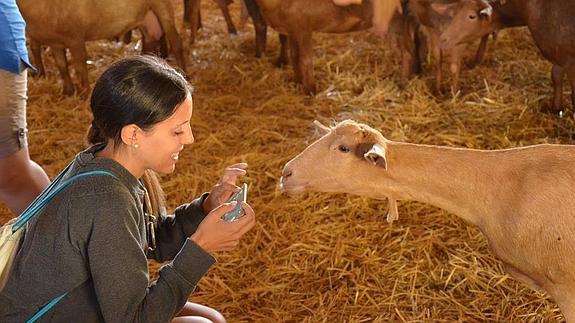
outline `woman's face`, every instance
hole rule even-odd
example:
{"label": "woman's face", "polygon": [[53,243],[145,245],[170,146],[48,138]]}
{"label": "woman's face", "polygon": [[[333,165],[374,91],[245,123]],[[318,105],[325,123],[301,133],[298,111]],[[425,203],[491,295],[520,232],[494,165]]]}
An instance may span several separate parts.
{"label": "woman's face", "polygon": [[187,98],[177,107],[173,115],[167,119],[154,125],[151,129],[143,132],[138,141],[139,146],[138,151],[142,165],[144,169],[151,169],[158,173],[165,174],[173,172],[180,153],[186,144],[190,144],[194,142],[194,137],[191,128],[190,121],[193,110],[192,97],[188,94]]}

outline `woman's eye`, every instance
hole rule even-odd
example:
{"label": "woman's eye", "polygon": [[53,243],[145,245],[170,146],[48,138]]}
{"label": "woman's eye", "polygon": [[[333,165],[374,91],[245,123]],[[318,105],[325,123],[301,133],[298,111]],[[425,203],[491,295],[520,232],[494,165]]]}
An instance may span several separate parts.
{"label": "woman's eye", "polygon": [[476,17],[475,15],[469,15],[469,19],[473,20],[477,18]]}
{"label": "woman's eye", "polygon": [[350,148],[344,145],[340,145],[338,148],[339,151],[344,153],[348,153],[350,150]]}
{"label": "woman's eye", "polygon": [[178,132],[173,133],[178,136],[183,134],[185,132],[181,131],[176,131]]}

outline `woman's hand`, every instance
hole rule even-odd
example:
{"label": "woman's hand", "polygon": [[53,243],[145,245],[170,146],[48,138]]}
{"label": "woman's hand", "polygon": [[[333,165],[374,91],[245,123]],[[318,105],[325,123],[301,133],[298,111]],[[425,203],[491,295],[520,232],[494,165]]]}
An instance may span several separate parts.
{"label": "woman's hand", "polygon": [[216,208],[208,214],[200,224],[198,228],[191,238],[196,244],[209,253],[217,251],[225,251],[234,249],[239,243],[239,239],[255,225],[255,214],[252,208],[246,203],[242,201],[242,207],[245,214],[236,220],[230,222],[222,220],[222,216],[227,212],[231,211],[235,207],[236,202],[225,203]]}
{"label": "woman's hand", "polygon": [[213,210],[229,199],[233,193],[237,192],[241,189],[236,184],[237,178],[245,175],[246,173],[247,163],[237,163],[226,168],[221,178],[213,187],[208,197],[204,200],[203,205],[204,214],[210,213]]}

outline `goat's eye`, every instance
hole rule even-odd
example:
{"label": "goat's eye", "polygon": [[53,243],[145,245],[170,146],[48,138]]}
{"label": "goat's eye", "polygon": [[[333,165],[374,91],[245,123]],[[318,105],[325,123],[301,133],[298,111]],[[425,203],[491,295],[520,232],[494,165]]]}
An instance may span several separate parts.
{"label": "goat's eye", "polygon": [[350,150],[350,148],[344,145],[340,145],[338,148],[339,151],[344,153],[348,153]]}
{"label": "goat's eye", "polygon": [[477,16],[475,15],[469,15],[469,19],[473,20],[477,18]]}

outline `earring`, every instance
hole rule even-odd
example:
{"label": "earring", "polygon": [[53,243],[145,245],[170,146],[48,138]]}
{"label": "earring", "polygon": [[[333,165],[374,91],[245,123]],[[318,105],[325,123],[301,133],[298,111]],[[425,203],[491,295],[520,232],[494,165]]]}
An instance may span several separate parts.
{"label": "earring", "polygon": [[133,146],[136,150],[137,148],[138,150],[139,146],[138,144],[134,144]]}

